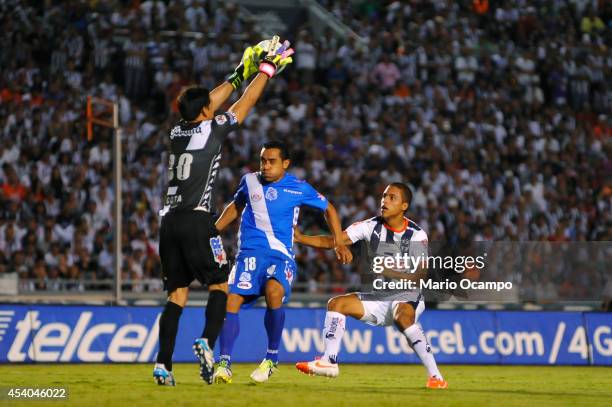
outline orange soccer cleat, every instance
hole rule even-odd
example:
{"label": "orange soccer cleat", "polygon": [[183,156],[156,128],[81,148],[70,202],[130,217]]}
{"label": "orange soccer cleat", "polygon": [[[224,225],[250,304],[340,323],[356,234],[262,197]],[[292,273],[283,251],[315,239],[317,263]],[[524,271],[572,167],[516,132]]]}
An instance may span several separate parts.
{"label": "orange soccer cleat", "polygon": [[440,378],[436,376],[433,376],[429,378],[427,382],[426,387],[430,389],[445,389],[448,387],[448,383],[443,379]]}
{"label": "orange soccer cleat", "polygon": [[339,374],[339,369],[337,364],[334,364],[323,362],[319,359],[308,362],[300,362],[296,363],[296,368],[301,372],[310,375],[322,376],[332,378],[336,378]]}

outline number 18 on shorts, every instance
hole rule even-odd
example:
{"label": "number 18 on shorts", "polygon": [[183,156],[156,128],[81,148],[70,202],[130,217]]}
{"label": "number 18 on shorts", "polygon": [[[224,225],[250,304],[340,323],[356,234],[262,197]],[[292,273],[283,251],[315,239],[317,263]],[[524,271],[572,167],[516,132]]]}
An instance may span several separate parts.
{"label": "number 18 on shorts", "polygon": [[270,279],[274,279],[283,285],[285,294],[283,301],[287,302],[291,293],[291,285],[295,277],[296,271],[296,265],[294,261],[282,255],[270,254],[264,252],[250,253],[246,252],[240,254],[236,259],[236,263],[232,269],[228,280],[230,293],[234,293],[246,297],[255,296],[251,300],[265,294],[265,288],[266,282]]}

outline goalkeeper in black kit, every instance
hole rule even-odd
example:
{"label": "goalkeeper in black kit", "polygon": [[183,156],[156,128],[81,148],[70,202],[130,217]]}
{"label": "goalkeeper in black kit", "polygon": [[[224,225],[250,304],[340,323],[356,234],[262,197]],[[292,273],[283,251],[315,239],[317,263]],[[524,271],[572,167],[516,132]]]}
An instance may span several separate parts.
{"label": "goalkeeper in black kit", "polygon": [[[170,143],[168,158],[168,186],[164,207],[161,211],[160,249],[164,287],[168,294],[167,302],[159,320],[159,351],[153,373],[154,381],[160,385],[176,386],[172,369],[172,359],[180,316],[188,298],[189,285],[195,279],[208,287],[209,295],[205,315],[205,326],[200,338],[196,338],[193,348],[200,365],[200,375],[206,383],[211,384],[214,371],[214,361],[213,350],[225,317],[227,297],[228,264],[221,239],[214,225],[214,209],[215,180],[219,169],[223,143],[228,134],[240,125],[261,95],[268,81],[290,63],[293,51],[287,42],[280,44],[277,36],[246,49],[239,65],[226,81],[211,91],[195,86],[184,89],[178,97],[178,105],[181,119],[171,130],[169,135]],[[215,115],[215,111],[221,107],[234,90],[258,73],[246,89],[240,99],[225,112]]]}

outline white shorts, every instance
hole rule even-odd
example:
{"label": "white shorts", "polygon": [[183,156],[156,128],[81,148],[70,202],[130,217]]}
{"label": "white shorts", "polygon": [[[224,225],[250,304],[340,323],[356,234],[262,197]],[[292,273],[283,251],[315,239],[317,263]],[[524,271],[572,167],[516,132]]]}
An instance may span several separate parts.
{"label": "white shorts", "polygon": [[[364,315],[360,320],[372,326],[392,326],[394,323],[394,314],[398,305],[407,302],[398,300],[390,301],[382,301],[374,297],[367,293],[356,293],[361,301],[364,308]],[[425,308],[425,303],[421,299],[415,309],[415,323],[417,323],[420,316]],[[415,305],[412,301],[411,304]]]}

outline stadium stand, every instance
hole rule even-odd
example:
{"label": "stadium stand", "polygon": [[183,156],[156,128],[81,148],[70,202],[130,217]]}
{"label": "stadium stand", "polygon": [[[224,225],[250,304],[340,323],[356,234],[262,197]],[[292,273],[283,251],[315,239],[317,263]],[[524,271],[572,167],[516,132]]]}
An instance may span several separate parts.
{"label": "stadium stand", "polygon": [[[217,208],[229,201],[242,173],[258,169],[258,149],[266,139],[283,138],[292,144],[294,173],[309,180],[336,204],[344,225],[377,214],[377,198],[387,182],[407,181],[415,191],[410,217],[428,231],[431,241],[587,241],[612,239],[612,146],[611,3],[606,1],[492,1],[488,10],[473,9],[471,2],[436,1],[398,2],[319,1],[369,43],[365,51],[350,38],[313,37],[307,24],[289,35],[296,48],[296,63],[266,91],[265,100],[225,145],[219,183],[225,186],[217,199]],[[175,98],[183,85],[197,83],[211,88],[232,70],[246,44],[260,41],[251,21],[242,19],[235,5],[212,8],[207,1],[188,0],[172,2],[137,1],[1,2],[2,43],[13,45],[0,48],[0,273],[19,273],[21,292],[109,289],[112,276],[111,181],[111,131],[97,129],[92,143],[85,138],[85,97],[92,94],[119,102],[123,130],[124,278],[130,282],[126,289],[138,292],[161,291],[158,245],[158,214],[163,196],[165,136],[176,117]],[[335,264],[331,253],[301,248],[298,255],[300,288],[307,292],[340,293],[359,285],[359,274]],[[549,290],[584,290],[601,282],[598,274],[574,278],[562,267],[548,270]],[[305,212],[300,223],[307,233],[319,233],[322,226]],[[524,300],[543,300],[535,290],[525,293]],[[225,240],[230,253],[235,245],[235,230]]]}

